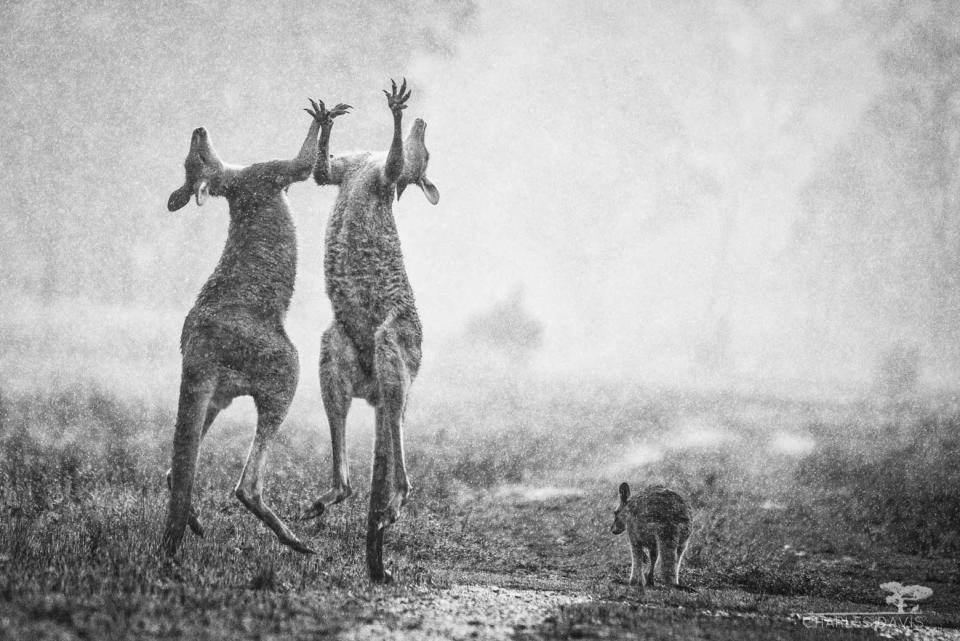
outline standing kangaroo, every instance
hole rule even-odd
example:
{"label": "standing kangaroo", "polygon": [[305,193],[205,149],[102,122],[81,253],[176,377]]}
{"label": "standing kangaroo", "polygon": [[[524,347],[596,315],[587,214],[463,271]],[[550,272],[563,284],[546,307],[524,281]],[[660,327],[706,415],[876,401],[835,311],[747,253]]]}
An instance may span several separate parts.
{"label": "standing kangaroo", "polygon": [[376,409],[375,447],[366,543],[367,568],[373,581],[390,581],[390,573],[384,570],[382,554],[384,530],[398,519],[409,492],[402,439],[402,423],[410,386],[418,371],[421,359],[421,325],[404,265],[392,208],[394,190],[398,200],[408,184],[417,184],[432,205],[439,201],[438,189],[425,177],[429,156],[424,143],[425,122],[417,118],[405,143],[401,136],[402,112],[410,95],[405,80],[399,89],[393,81],[391,92],[384,91],[394,124],[392,142],[387,155],[367,152],[329,157],[329,125],[322,126],[314,178],[318,185],[339,184],[339,192],[327,228],[324,266],[327,292],[335,318],[323,334],[319,367],[322,396],[331,434],[333,463],[333,487],[301,513],[304,519],[321,516],[328,507],[352,495],[346,458],[345,433],[346,417],[353,398],[364,398]]}
{"label": "standing kangaroo", "polygon": [[646,586],[654,587],[658,559],[670,585],[674,587],[690,590],[679,584],[679,572],[682,559],[688,543],[691,531],[691,511],[685,499],[675,492],[661,485],[650,486],[631,496],[630,486],[624,482],[619,487],[620,503],[614,513],[614,521],[611,527],[612,534],[617,535],[627,531],[631,550],[632,560],[629,582],[643,593]]}
{"label": "standing kangaroo", "polygon": [[237,396],[252,395],[258,414],[256,433],[235,493],[241,503],[271,529],[282,543],[302,553],[312,552],[262,500],[263,475],[268,444],[280,426],[293,399],[299,376],[298,354],[282,327],[294,287],[297,252],[295,230],[284,191],[291,183],[308,179],[316,163],[318,132],[322,122],[347,111],[342,104],[329,113],[311,99],[313,121],[298,156],[291,160],[276,160],[243,167],[224,164],[214,150],[207,132],[203,127],[194,130],[185,164],[186,182],[169,197],[168,210],[180,210],[194,194],[199,207],[210,195],[228,199],[230,220],[227,242],[217,267],[206,282],[186,318],[181,335],[182,375],[171,468],[167,474],[170,498],[162,546],[169,555],[177,551],[188,523],[195,534],[204,535],[191,499],[200,442],[220,411]]}

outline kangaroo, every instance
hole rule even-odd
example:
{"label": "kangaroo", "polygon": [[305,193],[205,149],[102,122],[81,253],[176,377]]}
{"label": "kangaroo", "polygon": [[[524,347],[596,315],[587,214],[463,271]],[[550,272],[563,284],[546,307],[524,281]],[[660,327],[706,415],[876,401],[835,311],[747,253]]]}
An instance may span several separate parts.
{"label": "kangaroo", "polygon": [[387,154],[366,152],[329,157],[329,127],[322,127],[314,179],[318,185],[337,184],[340,190],[327,226],[324,267],[327,293],[335,317],[322,336],[319,370],[323,403],[332,439],[333,487],[300,514],[303,520],[317,517],[352,494],[346,459],[345,434],[346,417],[353,398],[363,398],[376,409],[375,448],[365,555],[371,580],[387,583],[393,577],[384,569],[382,555],[384,530],[396,521],[410,491],[402,440],[402,424],[408,394],[421,362],[421,325],[405,268],[392,208],[394,191],[398,200],[409,183],[419,186],[431,204],[438,203],[439,191],[425,176],[429,157],[424,141],[426,122],[417,118],[405,142],[401,138],[402,113],[411,94],[404,80],[399,89],[394,81],[390,92],[384,91],[393,119],[393,138]]}
{"label": "kangaroo", "polygon": [[619,485],[620,504],[615,511],[611,532],[615,535],[628,531],[632,557],[629,585],[637,585],[642,594],[648,584],[652,588],[655,584],[655,570],[658,558],[671,586],[689,590],[679,584],[679,573],[681,561],[687,546],[691,530],[691,512],[684,498],[675,492],[661,485],[657,485],[646,488],[631,498],[630,486],[624,482]]}
{"label": "kangaroo", "polygon": [[227,241],[218,265],[201,290],[184,323],[181,336],[182,372],[178,411],[173,444],[172,466],[166,476],[171,495],[161,547],[171,556],[181,544],[186,524],[200,537],[205,533],[190,502],[200,444],[219,412],[237,396],[252,395],[258,415],[255,435],[235,493],[240,502],[275,533],[280,542],[302,553],[312,553],[261,498],[267,446],[284,419],[293,398],[299,375],[298,353],[282,327],[294,287],[297,251],[295,230],[284,191],[290,184],[309,178],[316,162],[318,132],[322,121],[345,112],[348,107],[341,104],[328,115],[323,106],[310,99],[311,109],[305,110],[314,118],[298,156],[291,160],[276,160],[243,167],[225,164],[214,150],[209,134],[202,126],[193,132],[185,164],[186,182],[169,196],[168,210],[178,211],[194,196],[199,207],[212,195],[228,199],[230,222]]}

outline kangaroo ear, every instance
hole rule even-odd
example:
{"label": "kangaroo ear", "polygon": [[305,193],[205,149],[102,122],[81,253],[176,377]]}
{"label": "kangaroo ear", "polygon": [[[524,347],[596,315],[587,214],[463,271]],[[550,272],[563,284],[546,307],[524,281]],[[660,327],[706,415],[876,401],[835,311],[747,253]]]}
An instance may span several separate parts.
{"label": "kangaroo ear", "polygon": [[439,192],[437,188],[426,176],[422,176],[418,183],[429,203],[436,206],[439,200]]}
{"label": "kangaroo ear", "polygon": [[192,194],[192,191],[189,185],[185,184],[170,195],[167,206],[169,211],[173,212],[178,210],[185,206],[189,201]]}
{"label": "kangaroo ear", "polygon": [[627,482],[622,482],[619,487],[619,491],[620,497],[622,502],[626,502],[630,496],[630,488]]}

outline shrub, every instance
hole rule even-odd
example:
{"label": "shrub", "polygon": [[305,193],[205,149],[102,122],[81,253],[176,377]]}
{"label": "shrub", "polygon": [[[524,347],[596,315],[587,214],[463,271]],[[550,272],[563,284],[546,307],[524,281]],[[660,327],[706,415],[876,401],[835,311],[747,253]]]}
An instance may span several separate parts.
{"label": "shrub", "polygon": [[836,507],[904,552],[926,554],[946,554],[960,552],[960,495],[955,491],[960,485],[960,468],[955,464],[960,456],[960,416],[946,417],[926,417],[913,426],[905,443],[880,452],[869,453],[836,445],[829,445],[810,454],[800,464],[797,474],[798,481],[825,491]]}
{"label": "shrub", "polygon": [[13,510],[34,513],[47,511],[64,502],[76,502],[96,488],[105,484],[135,487],[156,482],[155,471],[162,467],[161,450],[157,436],[168,433],[172,418],[138,403],[124,401],[101,390],[79,387],[51,393],[0,396],[0,502]]}

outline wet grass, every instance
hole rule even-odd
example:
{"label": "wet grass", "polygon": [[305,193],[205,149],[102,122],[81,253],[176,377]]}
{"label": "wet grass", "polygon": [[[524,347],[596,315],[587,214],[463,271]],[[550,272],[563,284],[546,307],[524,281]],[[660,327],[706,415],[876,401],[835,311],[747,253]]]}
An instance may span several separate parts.
{"label": "wet grass", "polygon": [[[408,458],[415,491],[407,511],[388,537],[389,557],[398,582],[384,588],[367,583],[362,555],[371,429],[363,420],[350,426],[350,461],[356,494],[316,523],[292,525],[319,554],[305,557],[287,550],[231,497],[253,428],[227,411],[214,427],[202,451],[196,502],[208,534],[202,539],[188,534],[182,551],[173,561],[156,554],[166,505],[165,475],[174,409],[120,399],[98,388],[79,388],[41,395],[0,393],[0,638],[316,638],[377,621],[401,630],[409,622],[389,604],[426,598],[455,583],[557,590],[585,600],[552,613],[541,627],[516,630],[518,638],[564,638],[649,633],[655,638],[820,638],[789,617],[796,612],[878,610],[884,605],[879,583],[892,580],[931,586],[935,595],[924,603],[926,623],[958,625],[957,517],[943,509],[944,489],[954,480],[953,410],[933,403],[890,412],[874,406],[827,406],[716,394],[657,394],[626,388],[561,389],[554,385],[487,385],[469,397],[437,393],[429,381],[418,386],[408,417]],[[666,482],[691,498],[697,521],[681,579],[699,593],[652,590],[641,599],[623,583],[630,566],[626,542],[608,531],[618,483]],[[330,458],[325,434],[293,420],[272,447],[266,498],[288,520],[324,487]],[[784,451],[775,437],[786,430],[815,444],[802,451]],[[699,442],[677,437],[691,427],[723,436]]]}

